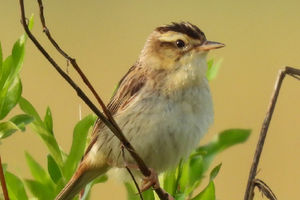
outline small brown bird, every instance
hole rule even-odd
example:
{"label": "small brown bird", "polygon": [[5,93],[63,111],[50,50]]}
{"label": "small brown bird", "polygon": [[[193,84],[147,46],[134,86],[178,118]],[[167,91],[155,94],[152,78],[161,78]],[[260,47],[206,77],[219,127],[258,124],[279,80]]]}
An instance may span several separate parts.
{"label": "small brown bird", "polygon": [[[223,47],[224,44],[207,40],[203,32],[196,26],[187,22],[182,22],[158,27],[149,36],[139,58],[136,63],[119,82],[119,86],[108,105],[109,110],[127,138],[147,165],[158,173],[176,166],[182,158],[186,157],[195,149],[213,121],[213,105],[206,74],[206,56],[209,50]],[[66,186],[57,196],[56,200],[70,200],[89,182],[112,168],[123,168],[125,163],[135,165],[135,160],[126,152],[122,157],[121,143],[114,135],[99,119],[94,126],[91,142],[76,172]]]}

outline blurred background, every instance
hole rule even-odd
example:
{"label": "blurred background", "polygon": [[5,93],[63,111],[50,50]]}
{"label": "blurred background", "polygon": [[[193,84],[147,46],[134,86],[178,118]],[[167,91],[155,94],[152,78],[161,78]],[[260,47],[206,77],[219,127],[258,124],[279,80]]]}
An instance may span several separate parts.
{"label": "blurred background", "polygon": [[[78,60],[79,64],[104,100],[108,101],[118,81],[136,60],[149,33],[157,26],[175,21],[189,21],[200,27],[205,33],[208,39],[225,43],[227,47],[211,52],[208,58],[223,59],[222,66],[216,79],[211,82],[211,86],[215,108],[215,123],[201,144],[205,144],[221,131],[228,128],[249,128],[253,130],[250,139],[244,144],[232,148],[219,155],[214,165],[223,162],[221,170],[216,179],[216,191],[218,199],[227,200],[242,199],[259,133],[279,69],[287,65],[300,68],[300,2],[296,0],[278,1],[280,0],[250,1],[196,0],[182,1],[162,0],[145,1],[133,0],[129,1],[89,0],[84,1],[74,0],[53,0],[44,2],[46,19],[49,27],[59,44]],[[300,116],[300,82],[288,76],[284,82],[269,131],[259,167],[258,177],[265,181],[272,189],[279,199],[296,199],[300,185]],[[69,152],[74,124],[79,120],[79,107],[81,107],[83,115],[91,113],[66,83],[52,68],[29,40],[26,49],[25,60],[21,76],[23,83],[23,94],[38,110],[43,116],[48,105],[51,108],[54,120],[54,132],[62,148]],[[25,160],[24,151],[29,152],[46,168],[46,149],[43,143],[29,128],[26,133],[18,133],[4,140],[0,146],[2,161],[9,164],[9,169],[20,176],[31,177]],[[20,21],[19,1],[0,0],[0,36],[4,57],[10,53],[13,44],[23,31]],[[70,75],[79,80],[72,68],[67,66],[67,62],[56,53],[44,36],[38,18],[38,9],[36,1],[25,1],[28,18],[31,13],[35,13],[35,25],[33,31],[64,68],[68,68]],[[126,199],[125,190],[122,184],[111,179],[107,184],[98,184],[92,192],[92,199]],[[256,195],[256,199],[262,199],[261,195]]]}

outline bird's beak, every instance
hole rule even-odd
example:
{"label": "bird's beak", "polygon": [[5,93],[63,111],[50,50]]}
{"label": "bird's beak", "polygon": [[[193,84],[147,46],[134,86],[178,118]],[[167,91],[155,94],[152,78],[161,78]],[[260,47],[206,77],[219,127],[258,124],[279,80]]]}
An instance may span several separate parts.
{"label": "bird's beak", "polygon": [[198,47],[200,50],[208,51],[208,50],[221,48],[225,46],[225,44],[217,42],[211,41],[206,41]]}

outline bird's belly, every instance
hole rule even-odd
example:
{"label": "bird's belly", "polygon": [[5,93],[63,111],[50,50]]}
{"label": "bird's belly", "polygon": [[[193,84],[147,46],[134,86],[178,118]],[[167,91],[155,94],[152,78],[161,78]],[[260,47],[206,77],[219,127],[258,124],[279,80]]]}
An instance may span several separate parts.
{"label": "bird's belly", "polygon": [[[176,166],[181,159],[189,155],[193,149],[195,149],[202,137],[206,132],[213,119],[213,113],[211,97],[208,89],[204,89],[194,91],[186,92],[179,98],[154,97],[139,101],[139,104],[127,111],[128,113],[116,118],[125,135],[133,146],[149,167],[153,168],[158,172],[162,172],[169,168]],[[117,166],[122,166],[124,159],[117,153],[121,150],[114,149],[111,155],[116,158],[111,159],[117,161]],[[125,153],[125,158],[127,162],[134,162],[129,154]],[[111,143],[120,143],[116,138]]]}

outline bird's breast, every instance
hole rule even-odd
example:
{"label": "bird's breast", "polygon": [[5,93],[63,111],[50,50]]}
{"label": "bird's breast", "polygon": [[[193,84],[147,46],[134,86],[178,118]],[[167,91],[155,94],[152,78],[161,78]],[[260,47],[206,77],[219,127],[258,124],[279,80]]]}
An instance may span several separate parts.
{"label": "bird's breast", "polygon": [[191,152],[198,145],[201,138],[206,133],[209,126],[213,120],[213,111],[211,95],[206,80],[206,82],[200,85],[188,88],[166,96],[160,93],[147,93],[139,95],[138,99],[125,111],[125,113],[118,117],[117,120],[126,136],[137,151],[149,166],[160,172],[177,165],[181,158],[188,156]]}

